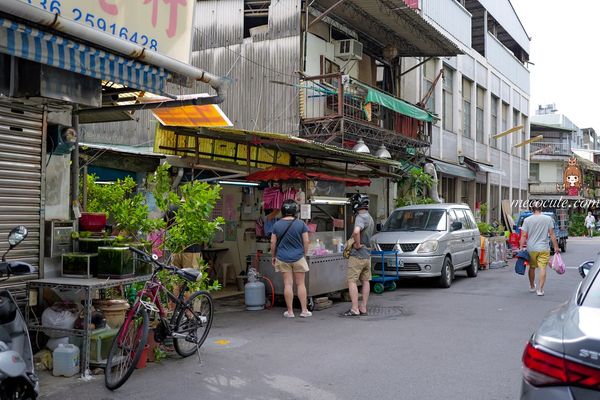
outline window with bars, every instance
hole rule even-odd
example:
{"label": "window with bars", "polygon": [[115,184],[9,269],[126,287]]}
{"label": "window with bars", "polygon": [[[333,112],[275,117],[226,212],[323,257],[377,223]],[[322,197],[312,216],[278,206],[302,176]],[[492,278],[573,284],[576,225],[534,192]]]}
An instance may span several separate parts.
{"label": "window with bars", "polygon": [[[514,146],[520,143],[521,134],[518,131],[511,134],[513,138],[512,144],[511,149],[512,147],[512,153],[515,157],[520,155],[520,148],[515,148]],[[513,109],[513,126],[516,126],[520,125],[520,113],[517,109]]]}
{"label": "window with bars", "polygon": [[452,88],[453,84],[453,77],[454,71],[444,65],[443,92],[443,129],[449,131],[453,131],[453,92]]}
{"label": "window with bars", "polygon": [[498,148],[498,139],[493,139],[492,137],[499,133],[498,128],[498,106],[499,100],[497,97],[492,95],[491,98],[491,103],[490,108],[491,106],[490,131],[490,145],[494,148]]}
{"label": "window with bars", "polygon": [[[424,73],[423,96],[428,93],[432,86],[436,76],[436,72],[435,69],[435,60],[428,60],[424,65]],[[436,112],[435,107],[435,90],[433,90],[431,94],[427,100],[425,104],[426,109],[433,112]]]}
{"label": "window with bars", "polygon": [[486,184],[482,183],[476,183],[476,201],[480,204],[486,202],[487,202],[487,189]]}
{"label": "window with bars", "polygon": [[483,121],[484,117],[484,89],[478,86],[476,90],[476,138],[477,142],[481,143],[485,143],[484,140],[484,125]]}
{"label": "window with bars", "polygon": [[[521,157],[524,159],[526,159],[526,151],[527,147],[526,145],[521,147]],[[525,130],[525,128],[524,127],[521,134],[522,138],[522,142],[525,142],[523,141],[527,140],[527,134]],[[527,118],[524,116],[522,116],[522,125],[527,126]]]}
{"label": "window with bars", "polygon": [[469,181],[467,181],[463,180],[461,186],[461,202],[464,203],[469,204]]}
{"label": "window with bars", "polygon": [[535,182],[539,181],[539,163],[530,163],[530,167],[529,176],[530,180],[535,181]]}
{"label": "window with bars", "polygon": [[498,219],[499,211],[499,194],[500,194],[498,185],[491,185],[491,198],[489,202],[488,201],[491,219],[492,221],[496,219]]}
{"label": "window with bars", "polygon": [[462,105],[462,136],[471,138],[471,92],[472,82],[464,78],[463,77],[462,84],[462,96],[463,100]]}
{"label": "window with bars", "polygon": [[[508,118],[509,106],[508,104],[503,102],[502,105],[502,127],[501,131],[504,132],[508,129]],[[509,141],[510,139],[508,134],[500,139],[502,144],[502,149],[504,152],[508,152],[508,147]]]}
{"label": "window with bars", "polygon": [[501,200],[509,200],[509,188],[507,187],[502,187],[501,192]]}
{"label": "window with bars", "polygon": [[562,164],[557,164],[556,167],[556,182],[562,183],[563,181],[564,169]]}
{"label": "window with bars", "polygon": [[456,197],[455,190],[456,183],[455,182],[455,178],[446,177],[442,177],[442,190],[441,192],[445,202],[454,202]]}

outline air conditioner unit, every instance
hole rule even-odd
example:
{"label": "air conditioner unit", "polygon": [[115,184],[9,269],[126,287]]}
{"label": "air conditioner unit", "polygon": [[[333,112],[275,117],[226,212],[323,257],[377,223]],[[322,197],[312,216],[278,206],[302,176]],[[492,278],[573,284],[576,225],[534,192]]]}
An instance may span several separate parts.
{"label": "air conditioner unit", "polygon": [[346,40],[335,41],[335,57],[345,60],[362,60],[363,48],[363,44],[353,39],[346,39]]}

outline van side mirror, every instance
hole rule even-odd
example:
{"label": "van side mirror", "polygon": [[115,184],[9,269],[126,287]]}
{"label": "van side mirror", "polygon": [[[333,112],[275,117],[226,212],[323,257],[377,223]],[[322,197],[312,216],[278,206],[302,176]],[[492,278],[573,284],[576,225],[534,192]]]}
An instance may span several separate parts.
{"label": "van side mirror", "polygon": [[454,221],[451,225],[451,231],[454,231],[459,230],[463,228],[462,222],[458,221]]}
{"label": "van side mirror", "polygon": [[376,226],[376,231],[379,232],[382,230],[382,225],[381,223],[377,223]]}

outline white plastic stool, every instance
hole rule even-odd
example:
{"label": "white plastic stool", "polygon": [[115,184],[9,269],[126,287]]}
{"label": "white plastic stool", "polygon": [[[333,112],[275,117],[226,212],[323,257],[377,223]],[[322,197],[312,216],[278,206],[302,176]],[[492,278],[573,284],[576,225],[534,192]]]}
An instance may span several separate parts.
{"label": "white plastic stool", "polygon": [[221,277],[220,282],[222,283],[222,287],[225,288],[227,283],[227,279],[230,275],[233,277],[233,281],[235,282],[237,278],[237,277],[232,264],[223,262],[225,263],[220,263],[220,267]]}

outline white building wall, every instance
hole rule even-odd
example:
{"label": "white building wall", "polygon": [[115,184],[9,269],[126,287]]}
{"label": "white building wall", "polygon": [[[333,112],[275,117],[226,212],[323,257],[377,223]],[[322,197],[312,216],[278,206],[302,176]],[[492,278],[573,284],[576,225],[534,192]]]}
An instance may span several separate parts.
{"label": "white building wall", "polygon": [[[488,174],[489,183],[507,187],[510,198],[505,200],[512,200],[514,189],[518,189],[518,198],[523,197],[522,192],[528,190],[529,163],[527,149],[524,158],[521,149],[513,150],[513,146],[529,137],[529,72],[517,58],[495,38],[487,35],[486,59],[464,42],[471,42],[465,38],[461,39],[461,29],[468,26],[470,35],[471,20],[463,20],[466,12],[456,0],[422,0],[421,6],[424,16],[459,46],[466,54],[455,57],[437,59],[436,70],[441,68],[442,63],[455,70],[453,80],[453,133],[442,129],[443,112],[442,107],[442,81],[436,86],[435,111],[440,118],[433,130],[431,156],[452,163],[457,163],[457,156],[459,152],[478,161],[489,163],[505,172],[505,176],[494,174]],[[499,22],[506,21],[510,26],[502,26],[517,37],[520,44],[528,51],[529,41],[521,24],[515,25],[519,18],[509,16],[515,13],[508,1],[502,0],[493,6],[494,16]],[[508,153],[489,145],[492,136],[502,131],[502,102],[508,103],[507,127],[511,128],[523,121],[525,135],[522,130],[508,136]],[[462,76],[473,81],[471,99],[471,139],[462,135]],[[477,143],[476,138],[476,107],[477,103],[476,90],[477,86],[484,88],[484,143]],[[491,126],[491,94],[501,99],[498,103],[496,126]],[[513,122],[513,109],[519,110],[520,116]],[[420,83],[423,79],[422,68],[421,75],[417,78]],[[508,7],[502,14],[498,12]]]}

